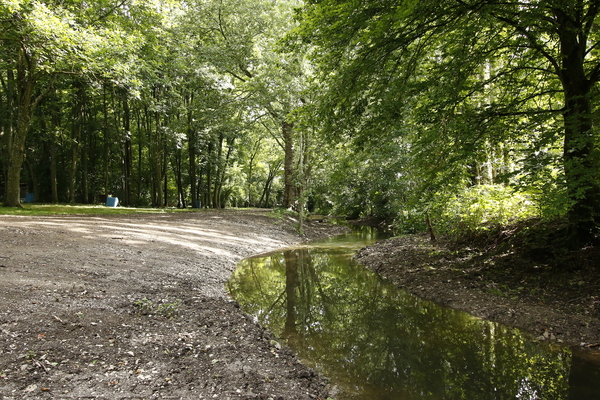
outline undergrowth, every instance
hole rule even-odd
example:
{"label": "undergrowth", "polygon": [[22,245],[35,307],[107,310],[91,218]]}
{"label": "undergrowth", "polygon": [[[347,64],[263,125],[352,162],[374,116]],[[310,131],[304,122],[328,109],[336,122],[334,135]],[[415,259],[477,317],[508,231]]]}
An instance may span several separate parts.
{"label": "undergrowth", "polygon": [[482,235],[494,235],[503,231],[504,227],[516,224],[520,221],[528,220],[537,216],[537,209],[528,194],[515,191],[508,187],[500,185],[478,185],[466,189],[449,197],[438,197],[432,205],[432,221],[440,234],[450,236],[455,238],[474,239]]}

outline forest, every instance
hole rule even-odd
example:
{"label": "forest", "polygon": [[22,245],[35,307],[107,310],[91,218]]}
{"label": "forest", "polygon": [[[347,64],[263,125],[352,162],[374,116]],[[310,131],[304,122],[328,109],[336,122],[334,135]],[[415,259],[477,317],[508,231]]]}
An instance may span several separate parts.
{"label": "forest", "polygon": [[98,204],[115,195],[123,206],[199,208],[248,207],[277,207],[356,218],[378,217],[404,232],[428,231],[434,235],[467,235],[527,220],[560,223],[559,235],[566,243],[579,248],[597,240],[600,214],[600,173],[598,139],[600,61],[599,0],[305,0],[0,0],[0,199],[5,207],[18,207],[24,202]]}

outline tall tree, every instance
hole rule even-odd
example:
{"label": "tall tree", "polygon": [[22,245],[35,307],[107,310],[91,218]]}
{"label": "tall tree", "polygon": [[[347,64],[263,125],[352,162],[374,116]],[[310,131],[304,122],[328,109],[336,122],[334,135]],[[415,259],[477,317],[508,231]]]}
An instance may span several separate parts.
{"label": "tall tree", "polygon": [[[100,22],[106,22],[109,16],[115,14],[117,10],[125,11],[127,1],[105,0],[93,3],[76,0],[70,1],[52,1],[40,2],[28,0],[0,1],[0,42],[7,79],[7,89],[15,93],[9,96],[16,99],[11,115],[16,121],[10,131],[6,131],[7,184],[5,206],[20,206],[20,175],[24,157],[25,143],[34,110],[46,93],[52,89],[52,85],[59,75],[81,74],[97,72],[107,75],[114,65],[113,55],[124,49],[121,31],[114,26],[110,29],[105,29]],[[130,46],[134,41],[128,36]]]}
{"label": "tall tree", "polygon": [[339,131],[341,126],[356,136],[358,130],[373,133],[375,127],[392,129],[406,135],[409,129],[397,129],[401,121],[408,122],[406,116],[416,117],[418,137],[412,138],[423,146],[423,138],[437,138],[429,141],[429,167],[435,169],[444,164],[447,171],[469,158],[468,154],[484,144],[508,142],[513,138],[536,132],[538,140],[525,142],[528,155],[540,151],[540,144],[561,140],[563,149],[561,160],[569,203],[570,238],[575,245],[586,243],[596,234],[600,219],[600,198],[599,161],[594,111],[597,106],[597,83],[600,78],[600,59],[595,51],[600,39],[596,30],[600,0],[534,0],[530,1],[462,0],[421,0],[361,1],[312,0],[307,2],[301,13],[300,36],[315,47],[314,54],[328,93],[322,103],[322,117],[330,121],[329,131]]}
{"label": "tall tree", "polygon": [[294,124],[289,115],[301,104],[301,91],[304,87],[302,64],[297,56],[278,52],[277,42],[291,28],[293,7],[300,4],[296,1],[263,0],[250,2],[237,0],[215,2],[190,1],[190,12],[186,17],[194,22],[188,22],[194,37],[200,43],[196,51],[218,72],[225,75],[236,95],[243,99],[246,107],[252,109],[251,114],[267,115],[276,126],[276,130],[271,130],[278,139],[285,154],[284,165],[285,186],[283,203],[284,207],[291,207],[298,193],[294,183],[295,143]]}

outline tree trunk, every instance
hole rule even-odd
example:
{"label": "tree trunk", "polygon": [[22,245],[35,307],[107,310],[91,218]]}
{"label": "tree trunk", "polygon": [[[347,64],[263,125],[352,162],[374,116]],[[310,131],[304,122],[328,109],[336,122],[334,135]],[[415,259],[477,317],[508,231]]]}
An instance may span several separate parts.
{"label": "tree trunk", "polygon": [[131,184],[133,165],[132,140],[131,139],[131,115],[128,98],[128,92],[125,88],[122,93],[123,113],[124,146],[123,151],[123,205],[130,206],[132,205],[131,198]]}
{"label": "tree trunk", "polygon": [[296,187],[294,183],[294,151],[293,130],[294,126],[293,123],[284,122],[282,124],[282,132],[284,143],[284,192],[283,207],[287,208],[291,207],[296,199]]}
{"label": "tree trunk", "polygon": [[596,159],[594,137],[591,133],[592,125],[590,114],[591,106],[589,99],[589,92],[577,94],[565,92],[567,106],[564,115],[565,128],[564,149],[564,168],[567,185],[568,195],[573,205],[568,214],[572,239],[576,246],[585,244],[591,240],[600,215],[600,188],[598,180],[598,160]]}
{"label": "tree trunk", "polygon": [[212,154],[213,150],[213,142],[209,141],[207,149],[206,177],[205,186],[206,184],[205,197],[204,202],[207,208],[212,207],[212,178],[213,162],[212,164],[213,156]]}
{"label": "tree trunk", "polygon": [[85,89],[82,83],[77,80],[74,85],[76,90],[73,111],[71,146],[71,159],[69,171],[69,203],[75,203],[76,183],[76,179],[77,167],[79,159],[79,150],[81,138],[82,127],[85,121]]}
{"label": "tree trunk", "polygon": [[154,129],[155,137],[152,143],[153,151],[154,155],[150,158],[154,161],[153,187],[155,194],[154,206],[159,207],[164,207],[164,200],[162,187],[163,179],[163,161],[162,136],[160,120],[160,115],[158,112],[154,112],[155,125]]}
{"label": "tree trunk", "polygon": [[252,186],[253,182],[254,162],[259,152],[261,147],[261,143],[262,139],[260,137],[254,145],[249,159],[248,166],[247,186],[248,194],[248,207],[252,207],[256,206],[253,196],[253,190]]}
{"label": "tree trunk", "polygon": [[205,166],[201,166],[199,172],[197,190],[198,188],[198,198],[201,202],[200,207],[203,208],[207,208],[208,204],[206,201],[206,197],[205,190],[203,190],[204,185],[205,187],[204,180],[205,170],[206,170]]}
{"label": "tree trunk", "polygon": [[177,208],[186,208],[186,202],[183,183],[183,150],[179,147],[175,149],[173,158],[172,159],[172,166],[174,171],[177,188]]}
{"label": "tree trunk", "polygon": [[[192,208],[197,208],[198,204],[197,187],[196,188],[197,181],[197,177],[196,170],[197,172],[196,157],[197,136],[193,124],[193,116],[192,111],[188,111],[187,122],[187,135],[188,147],[189,169],[190,189]],[[193,98],[192,95],[189,101],[191,102]]]}
{"label": "tree trunk", "polygon": [[167,168],[168,166],[167,153],[165,149],[163,152],[163,164],[162,168],[163,174],[163,189],[164,193],[163,198],[163,207],[167,207],[168,205],[168,201],[169,197],[168,193],[168,179]]}
{"label": "tree trunk", "polygon": [[82,203],[89,204],[90,200],[89,191],[89,159],[88,152],[90,144],[88,141],[87,128],[82,131],[81,141],[82,139],[81,164],[82,174],[81,181]]}
{"label": "tree trunk", "polygon": [[34,108],[39,99],[34,100],[33,96],[37,81],[36,64],[36,59],[26,54],[25,48],[20,48],[18,52],[17,63],[17,100],[18,114],[16,127],[7,138],[7,153],[8,157],[7,166],[7,180],[6,197],[4,205],[8,207],[20,207],[20,176],[24,158],[24,151],[26,138]]}
{"label": "tree trunk", "polygon": [[216,167],[214,179],[214,183],[212,195],[212,208],[220,208],[219,198],[220,196],[220,181],[221,171],[223,167],[222,156],[224,135],[220,133],[219,138],[217,145]]}
{"label": "tree trunk", "polygon": [[221,197],[223,184],[224,184],[226,171],[228,167],[231,154],[233,150],[234,142],[233,138],[230,142],[228,139],[228,150],[224,161],[220,170],[220,175],[218,178],[218,189],[215,189],[216,193],[216,200],[217,202],[215,208],[222,208],[223,206]]}
{"label": "tree trunk", "polygon": [[58,131],[60,124],[60,117],[53,104],[52,108],[51,123],[49,135],[50,135],[50,183],[51,189],[52,203],[59,203],[58,188],[58,175],[57,170],[58,166],[57,157],[57,139],[56,135]]}
{"label": "tree trunk", "polygon": [[156,169],[158,168],[156,160],[157,160],[157,152],[156,137],[153,125],[155,115],[149,110],[148,106],[144,106],[143,112],[145,124],[145,133],[147,137],[149,160],[149,177],[151,206],[158,207],[157,197]]}
{"label": "tree trunk", "polygon": [[[40,174],[36,174],[35,168],[39,162],[39,160],[32,160],[25,157],[24,164],[29,174],[27,189],[27,193],[33,193],[33,198],[39,201],[40,197],[40,187],[39,180]],[[28,185],[30,181],[31,185]]]}
{"label": "tree trunk", "polygon": [[[15,79],[13,70],[10,66],[7,68],[6,75],[7,79],[5,83],[3,79],[2,81],[3,88],[6,94],[6,102],[4,118],[2,129],[0,132],[0,139],[3,139],[0,143],[0,148],[2,160],[2,171],[4,179],[5,191],[6,191],[7,164],[8,156],[8,138],[11,138],[13,134],[14,124],[14,99],[16,94],[15,83]],[[6,139],[6,143],[1,143],[5,141]]]}
{"label": "tree trunk", "polygon": [[[281,161],[276,164],[274,168],[271,164],[269,171],[267,179],[265,183],[263,191],[260,199],[258,204],[260,208],[261,207],[268,208],[269,206],[271,186],[274,179],[277,173],[281,166]],[[264,204],[263,202],[264,199]]]}
{"label": "tree trunk", "polygon": [[145,146],[145,144],[143,140],[144,136],[141,132],[144,132],[142,115],[139,108],[136,108],[136,119],[138,136],[138,146],[137,167],[136,190],[136,202],[140,202],[142,194],[142,184],[143,180],[142,176],[143,166],[143,153]]}
{"label": "tree trunk", "polygon": [[573,27],[571,19],[559,14],[558,19],[560,26],[559,34],[562,60],[562,68],[559,72],[564,91],[565,103],[565,110],[563,114],[565,127],[564,144],[564,170],[567,183],[568,196],[573,204],[568,214],[571,231],[571,244],[575,246],[581,246],[591,241],[600,217],[600,190],[598,157],[595,147],[595,138],[593,133],[592,110],[590,97],[593,84],[586,76],[584,64],[587,43],[581,43],[578,34],[578,30]]}
{"label": "tree trunk", "polygon": [[110,147],[109,137],[110,135],[108,121],[108,109],[106,89],[106,85],[103,85],[103,191],[102,195],[106,195],[110,194],[109,183],[109,165],[110,161],[109,157],[110,151]]}

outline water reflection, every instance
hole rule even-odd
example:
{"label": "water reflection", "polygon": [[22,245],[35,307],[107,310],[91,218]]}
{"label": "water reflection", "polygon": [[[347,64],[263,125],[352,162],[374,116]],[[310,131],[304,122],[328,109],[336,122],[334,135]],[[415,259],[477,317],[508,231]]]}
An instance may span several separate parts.
{"label": "water reflection", "polygon": [[580,379],[585,373],[570,377],[573,361],[571,350],[532,341],[517,330],[475,319],[467,314],[439,307],[395,288],[352,260],[355,250],[376,239],[372,233],[363,231],[358,241],[351,235],[327,241],[316,246],[298,248],[246,260],[240,264],[229,284],[229,291],[245,310],[286,341],[300,357],[322,371],[341,387],[342,392],[336,399],[400,399],[405,400],[428,399],[597,399],[599,392],[590,379],[586,384]]}

